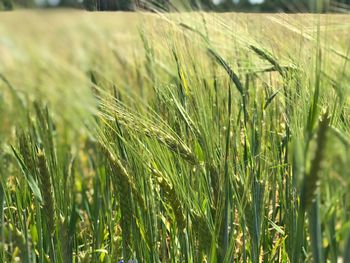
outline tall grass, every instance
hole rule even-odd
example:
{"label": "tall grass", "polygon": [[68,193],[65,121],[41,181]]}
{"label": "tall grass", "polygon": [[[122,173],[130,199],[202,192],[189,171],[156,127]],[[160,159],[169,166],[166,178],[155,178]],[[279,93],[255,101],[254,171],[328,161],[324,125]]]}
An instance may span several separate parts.
{"label": "tall grass", "polygon": [[[149,262],[334,262],[349,260],[350,211],[349,148],[350,140],[349,83],[350,77],[348,36],[340,33],[349,30],[350,23],[335,16],[302,16],[303,26],[293,16],[275,15],[262,16],[190,13],[169,15],[117,15],[113,18],[141,19],[142,25],[138,31],[134,28],[131,35],[122,35],[106,20],[99,18],[95,25],[83,21],[72,26],[58,26],[36,46],[33,36],[24,33],[21,40],[29,44],[31,48],[23,47],[13,32],[5,34],[14,47],[0,46],[7,58],[0,65],[0,115],[2,127],[0,131],[0,221],[0,262],[116,262],[120,261]],[[64,28],[76,49],[57,49],[63,42],[55,34]],[[40,33],[40,27],[34,23],[32,31]],[[17,56],[22,52],[26,59]]]}

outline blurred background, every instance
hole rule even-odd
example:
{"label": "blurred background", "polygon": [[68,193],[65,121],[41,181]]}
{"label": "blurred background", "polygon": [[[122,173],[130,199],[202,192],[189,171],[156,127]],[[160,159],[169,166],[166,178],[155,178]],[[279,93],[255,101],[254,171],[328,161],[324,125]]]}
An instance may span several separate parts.
{"label": "blurred background", "polygon": [[91,11],[133,11],[137,9],[142,9],[152,11],[158,10],[169,11],[175,11],[181,8],[191,10],[200,10],[220,12],[285,12],[292,13],[301,12],[322,13],[329,12],[342,13],[350,11],[350,0],[0,0],[0,10],[10,10],[28,8],[70,8],[85,9]]}

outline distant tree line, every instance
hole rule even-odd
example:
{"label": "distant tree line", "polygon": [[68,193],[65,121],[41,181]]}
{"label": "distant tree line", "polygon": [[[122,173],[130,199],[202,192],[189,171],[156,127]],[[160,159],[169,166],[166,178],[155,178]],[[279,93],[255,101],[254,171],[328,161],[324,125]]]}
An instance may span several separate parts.
{"label": "distant tree line", "polygon": [[[265,12],[329,12],[332,5],[338,6],[345,9],[348,4],[350,7],[350,0],[266,0],[261,4],[254,4],[249,0],[226,0],[216,1],[215,5],[213,0],[60,0],[59,6],[64,7],[84,8],[91,11],[115,11],[119,10],[124,11],[132,11],[138,9],[142,9],[151,11],[157,9],[167,11],[176,11],[176,8],[181,4],[185,7],[195,10],[216,11],[220,12],[229,11]],[[13,2],[22,7],[31,7],[35,6],[35,0],[0,0],[2,3],[2,9],[9,10],[13,8]],[[44,3],[44,7],[50,7],[50,0],[42,0],[39,2]]]}
{"label": "distant tree line", "polygon": [[159,9],[167,11],[175,10],[178,3],[181,3],[192,10],[221,11],[232,11],[265,12],[326,12],[330,10],[331,4],[339,3],[345,5],[339,5],[344,7],[348,4],[350,7],[350,0],[266,0],[261,4],[254,4],[249,0],[222,0],[215,4],[213,0],[137,0],[83,0],[85,8],[89,10],[120,10],[129,11],[137,9],[135,8],[147,9],[149,10],[153,8]]}
{"label": "distant tree line", "polygon": [[12,10],[13,8],[13,2],[10,0],[2,0],[2,9],[0,6],[0,11],[1,9],[6,10]]}

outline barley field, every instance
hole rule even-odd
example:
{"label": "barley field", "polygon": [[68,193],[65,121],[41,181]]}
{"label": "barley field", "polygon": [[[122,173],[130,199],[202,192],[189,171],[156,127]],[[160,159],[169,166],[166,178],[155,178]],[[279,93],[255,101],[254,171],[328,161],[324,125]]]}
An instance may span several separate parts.
{"label": "barley field", "polygon": [[0,262],[195,262],[332,262],[350,263],[350,15],[342,15],[205,13],[197,12],[171,13],[93,13],[63,10],[53,11],[19,11],[0,14]]}

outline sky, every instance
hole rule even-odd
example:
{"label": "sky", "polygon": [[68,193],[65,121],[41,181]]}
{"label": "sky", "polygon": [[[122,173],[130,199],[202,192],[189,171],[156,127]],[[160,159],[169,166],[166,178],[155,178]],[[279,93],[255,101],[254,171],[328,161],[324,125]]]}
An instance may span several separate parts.
{"label": "sky", "polygon": [[[256,4],[260,4],[264,2],[264,0],[248,0],[251,2],[249,3]],[[222,2],[222,0],[213,0],[214,4],[218,4]],[[234,2],[238,2],[238,0],[233,0]]]}

